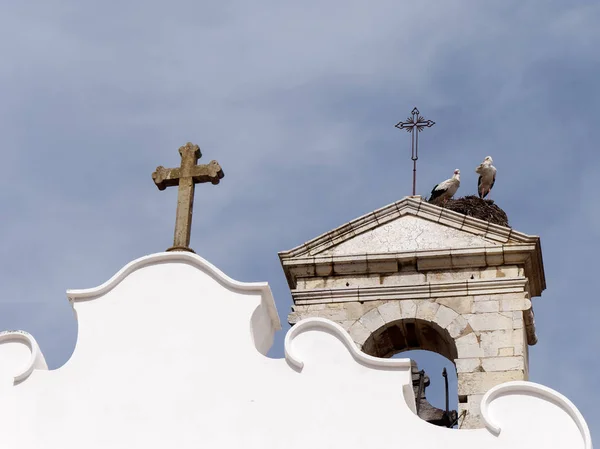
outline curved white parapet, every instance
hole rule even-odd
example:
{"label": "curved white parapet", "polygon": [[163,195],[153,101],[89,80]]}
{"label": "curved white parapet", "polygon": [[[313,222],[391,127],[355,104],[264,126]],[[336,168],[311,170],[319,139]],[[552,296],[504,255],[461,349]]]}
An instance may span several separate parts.
{"label": "curved white parapet", "polygon": [[3,360],[2,352],[0,352],[0,363],[6,366],[8,365],[10,369],[14,369],[15,373],[13,378],[15,383],[21,382],[30,376],[34,369],[47,370],[47,365],[43,355],[36,341],[33,336],[26,332],[18,330],[0,332],[0,346],[5,346],[1,349],[8,349],[6,357],[14,360],[20,358],[14,353],[19,351],[20,347],[25,346],[29,352],[26,362],[20,366],[9,366],[12,364],[7,360]]}
{"label": "curved white parapet", "polygon": [[303,369],[304,363],[294,351],[293,341],[299,335],[308,331],[316,331],[329,332],[341,341],[355,360],[369,367],[376,368],[401,368],[410,370],[411,366],[411,359],[387,359],[374,357],[360,351],[346,330],[336,323],[330,320],[323,318],[314,317],[301,320],[290,329],[286,335],[284,342],[284,350],[287,361],[293,366],[299,370]]}
{"label": "curved white parapet", "polygon": [[487,392],[482,399],[480,407],[483,421],[490,432],[497,436],[501,434],[502,428],[491,415],[490,408],[499,398],[508,396],[521,397],[531,396],[547,402],[561,409],[567,416],[571,418],[581,435],[584,449],[592,449],[591,435],[589,429],[585,420],[579,411],[571,401],[561,394],[552,389],[536,383],[524,381],[514,381],[501,384],[494,387]]}
{"label": "curved white parapet", "polygon": [[107,293],[114,288],[128,276],[134,272],[150,265],[169,262],[186,262],[208,273],[227,287],[242,292],[259,293],[263,296],[264,302],[268,310],[273,325],[276,330],[280,330],[281,326],[274,299],[268,283],[264,282],[257,282],[249,283],[236,281],[228,276],[212,264],[196,254],[188,252],[183,252],[173,251],[153,254],[141,257],[127,264],[111,278],[99,286],[86,289],[71,289],[67,290],[67,296],[70,301],[78,301],[94,299]]}

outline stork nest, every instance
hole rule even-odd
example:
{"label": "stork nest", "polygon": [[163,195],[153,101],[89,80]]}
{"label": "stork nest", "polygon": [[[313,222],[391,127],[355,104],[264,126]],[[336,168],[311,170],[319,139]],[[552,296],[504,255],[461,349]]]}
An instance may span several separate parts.
{"label": "stork nest", "polygon": [[491,200],[485,200],[473,195],[455,199],[451,199],[446,202],[445,207],[441,201],[430,201],[431,203],[459,213],[506,227],[510,227],[506,213]]}

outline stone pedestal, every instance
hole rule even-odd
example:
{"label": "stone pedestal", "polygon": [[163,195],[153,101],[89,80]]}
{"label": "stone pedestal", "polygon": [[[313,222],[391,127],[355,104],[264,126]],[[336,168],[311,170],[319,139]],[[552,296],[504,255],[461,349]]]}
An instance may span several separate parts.
{"label": "stone pedestal", "polygon": [[308,317],[328,318],[342,325],[365,353],[378,357],[389,357],[404,350],[425,349],[439,353],[455,363],[458,378],[460,428],[481,428],[479,404],[482,397],[490,388],[507,381],[528,379],[528,346],[537,342],[531,298],[541,295],[545,282],[539,237],[528,235],[428,204],[419,197],[409,197],[359,218],[291,250],[279,254],[292,294],[294,305],[288,319],[291,324]]}

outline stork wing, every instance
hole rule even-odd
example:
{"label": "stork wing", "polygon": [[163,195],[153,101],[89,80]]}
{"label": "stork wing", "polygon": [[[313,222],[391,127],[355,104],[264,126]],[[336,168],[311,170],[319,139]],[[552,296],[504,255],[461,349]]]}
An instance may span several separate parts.
{"label": "stork wing", "polygon": [[435,200],[435,199],[439,197],[444,193],[445,193],[447,189],[443,188],[443,185],[442,188],[438,189],[443,183],[439,183],[441,184],[438,184],[432,189],[430,199],[429,197],[429,201]]}

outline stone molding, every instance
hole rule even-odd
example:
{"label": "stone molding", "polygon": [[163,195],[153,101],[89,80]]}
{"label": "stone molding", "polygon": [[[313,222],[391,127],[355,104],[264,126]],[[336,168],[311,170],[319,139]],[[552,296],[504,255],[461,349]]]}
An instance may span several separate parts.
{"label": "stone molding", "polygon": [[486,279],[433,283],[368,287],[355,287],[300,290],[292,290],[292,297],[295,305],[305,305],[340,302],[360,301],[361,302],[381,300],[430,299],[442,297],[484,295],[525,292],[528,280],[524,277],[500,279],[490,280]]}

